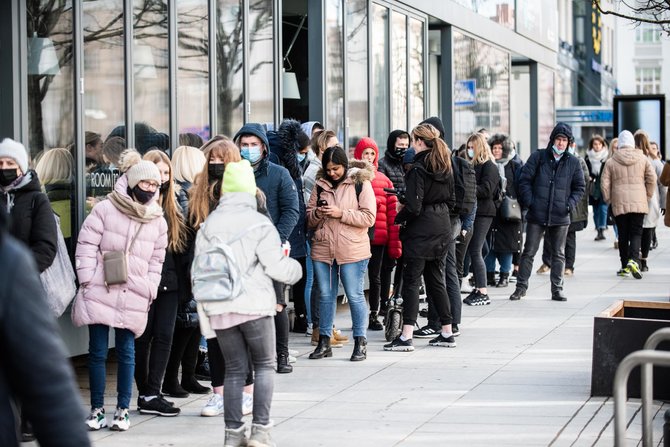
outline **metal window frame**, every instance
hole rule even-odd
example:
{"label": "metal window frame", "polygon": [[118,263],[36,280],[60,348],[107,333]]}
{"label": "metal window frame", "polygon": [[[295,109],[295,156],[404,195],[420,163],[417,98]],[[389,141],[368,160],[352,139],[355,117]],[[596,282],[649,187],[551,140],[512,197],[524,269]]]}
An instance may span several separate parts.
{"label": "metal window frame", "polygon": [[217,0],[208,0],[208,55],[209,77],[208,81],[209,85],[209,110],[210,132],[210,138],[218,134],[218,122],[217,79],[217,62],[216,58],[217,54],[216,45],[216,24],[218,19],[217,12]]}
{"label": "metal window frame", "polygon": [[73,4],[73,56],[73,87],[74,96],[73,100],[74,112],[74,138],[76,175],[75,176],[76,218],[77,225],[73,230],[74,232],[73,237],[76,239],[85,218],[86,192],[85,170],[84,107],[85,84],[84,79],[84,57],[83,50],[84,46],[83,35],[83,3],[74,1]]}
{"label": "metal window frame", "polygon": [[133,0],[123,0],[123,20],[124,42],[124,75],[125,93],[124,97],[125,105],[125,126],[126,140],[128,147],[135,147],[134,110],[134,76],[133,47],[134,34],[133,21],[134,12],[133,9]]}
{"label": "metal window frame", "polygon": [[178,145],[179,140],[178,113],[177,115],[178,99],[177,91],[178,87],[177,81],[178,77],[178,62],[177,58],[178,44],[177,40],[178,36],[177,1],[168,1],[168,97],[169,119],[169,153],[170,157]]}

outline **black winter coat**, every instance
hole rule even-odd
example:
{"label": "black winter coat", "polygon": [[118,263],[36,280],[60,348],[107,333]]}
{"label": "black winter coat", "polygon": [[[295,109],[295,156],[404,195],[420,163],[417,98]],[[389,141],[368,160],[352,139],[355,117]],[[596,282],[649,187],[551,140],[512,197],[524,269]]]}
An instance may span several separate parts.
{"label": "black winter coat", "polygon": [[[267,207],[273,222],[279,233],[282,242],[288,240],[296,225],[300,217],[298,195],[298,191],[295,183],[291,177],[287,169],[271,162],[267,158],[262,160],[255,172],[255,178],[257,187],[262,190],[266,196],[267,202]],[[295,247],[296,256],[300,247]]]}
{"label": "black winter coat", "polygon": [[455,202],[453,172],[445,173],[433,173],[428,171],[424,161],[429,151],[424,151],[417,154],[412,167],[406,176],[406,203],[396,218],[396,223],[402,225],[400,234],[400,238],[403,244],[403,258],[437,259],[446,256],[447,248],[452,236],[451,232],[450,211],[454,206]]}
{"label": "black winter coat", "polygon": [[494,196],[498,190],[500,183],[500,177],[498,169],[495,162],[490,160],[484,163],[476,165],[475,170],[477,186],[477,207],[476,216],[489,217],[495,217],[497,210],[494,201]]}
{"label": "black winter coat", "polygon": [[50,267],[54,260],[57,253],[57,227],[53,211],[47,196],[43,193],[36,172],[31,170],[27,175],[31,177],[27,183],[7,192],[0,191],[0,205],[4,210],[9,211],[10,219],[9,233],[28,246],[34,257],[40,273]]}
{"label": "black winter coat", "polygon": [[[490,241],[495,251],[502,253],[517,253],[521,251],[523,244],[523,222],[510,222],[503,220],[498,212],[492,224],[491,230]],[[522,168],[522,163],[516,158],[509,161],[505,167],[506,189],[506,195],[511,198],[517,198],[517,184]]]}
{"label": "black winter coat", "polygon": [[401,194],[405,192],[406,188],[405,183],[405,173],[403,168],[402,159],[398,159],[388,150],[385,151],[385,156],[378,161],[378,171],[386,175],[390,179],[393,184],[395,189]]}
{"label": "black winter coat", "polygon": [[[190,226],[188,229],[187,246],[183,253],[174,254],[175,269],[178,290],[179,302],[175,327],[180,328],[185,328],[198,327],[199,325],[196,303],[193,297],[191,281],[191,266],[194,257],[195,237],[196,232]],[[167,252],[166,254],[166,263],[167,261]]]}
{"label": "black winter coat", "polygon": [[[571,211],[570,218],[571,222],[570,227],[570,231],[580,231],[586,228],[588,221],[588,216],[589,212],[588,208],[589,202],[589,196],[585,193],[577,204],[576,208]],[[591,180],[590,171],[585,161],[581,157],[577,157],[584,174],[584,178],[587,192]]]}
{"label": "black winter coat", "polygon": [[522,169],[518,185],[519,201],[523,208],[528,209],[526,216],[526,221],[545,226],[570,225],[570,212],[577,206],[585,191],[584,175],[578,159],[567,151],[556,161],[551,148],[533,152]]}

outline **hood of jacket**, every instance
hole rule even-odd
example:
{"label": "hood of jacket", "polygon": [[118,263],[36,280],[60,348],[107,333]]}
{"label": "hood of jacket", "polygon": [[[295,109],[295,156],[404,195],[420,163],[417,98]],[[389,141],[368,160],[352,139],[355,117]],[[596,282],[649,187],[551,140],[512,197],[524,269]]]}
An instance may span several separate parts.
{"label": "hood of jacket", "polygon": [[301,124],[301,128],[306,135],[311,139],[314,126],[318,124],[321,127],[321,123],[317,121],[308,121]]}
{"label": "hood of jacket", "polygon": [[554,141],[558,135],[565,135],[568,139],[570,145],[574,140],[574,138],[571,126],[566,123],[562,122],[558,122],[552,131],[548,142],[547,149],[552,149]]}
{"label": "hood of jacket", "polygon": [[629,166],[634,164],[640,160],[640,158],[644,157],[641,150],[635,148],[629,147],[625,147],[618,150],[612,155],[611,159],[625,166]]}
{"label": "hood of jacket", "polygon": [[375,156],[373,164],[376,169],[378,167],[379,153],[379,148],[373,138],[365,137],[360,139],[355,148],[354,153],[354,158],[357,160],[361,160],[363,151],[368,148],[372,148],[375,152]]}
{"label": "hood of jacket", "polygon": [[279,146],[272,149],[276,153],[281,163],[289,172],[292,178],[296,179],[301,177],[302,171],[298,163],[296,154],[301,148],[299,147],[298,136],[304,133],[299,122],[292,119],[286,119],[281,124],[277,132]]}
{"label": "hood of jacket", "polygon": [[235,135],[232,141],[238,142],[240,137],[244,135],[253,135],[259,138],[265,146],[266,155],[269,150],[270,146],[268,141],[266,132],[264,128],[261,124],[257,123],[246,123]]}
{"label": "hood of jacket", "polygon": [[385,152],[385,156],[397,161],[401,161],[401,158],[398,158],[394,153],[394,149],[396,141],[398,137],[404,134],[409,138],[409,133],[404,130],[396,129],[391,132],[388,137],[387,142],[387,148]]}
{"label": "hood of jacket", "polygon": [[[366,180],[371,182],[375,175],[374,170],[371,164],[365,161],[359,160],[349,160],[349,164],[347,172],[345,174],[348,180],[355,184],[361,184]],[[330,181],[325,176],[324,168],[320,168],[316,175],[316,180],[322,179],[330,185]]]}

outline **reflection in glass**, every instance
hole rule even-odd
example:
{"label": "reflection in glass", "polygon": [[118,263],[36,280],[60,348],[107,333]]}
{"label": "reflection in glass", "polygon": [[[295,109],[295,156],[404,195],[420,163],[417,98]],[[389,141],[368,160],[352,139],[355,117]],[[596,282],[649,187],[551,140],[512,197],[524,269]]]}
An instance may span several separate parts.
{"label": "reflection in glass", "polygon": [[[515,23],[515,0],[454,0],[458,3],[465,7],[470,9],[479,14],[488,18],[493,21],[510,29],[514,29]],[[537,0],[530,0],[533,2],[537,2]]]}
{"label": "reflection in glass", "polygon": [[543,147],[548,141],[555,123],[554,86],[554,71],[539,64],[538,65],[538,142],[540,147]]}
{"label": "reflection in glass", "polygon": [[475,39],[467,37],[460,33],[454,32],[454,100],[455,104],[454,119],[454,148],[465,142],[469,134],[481,128],[486,128],[491,133],[499,132],[509,134],[509,90],[510,86],[509,67],[509,54]]}
{"label": "reflection in glass", "polygon": [[216,43],[217,81],[218,132],[232,137],[242,125],[244,117],[243,90],[243,56],[242,52],[243,32],[243,15],[242,0],[218,0],[217,5]]}
{"label": "reflection in glass", "polygon": [[143,132],[136,132],[134,146],[143,153],[154,147],[164,150],[169,150],[169,141],[166,137],[169,132],[168,52],[168,44],[167,31],[168,17],[167,2],[153,0],[134,0],[134,39],[133,56],[134,78],[134,118],[137,123],[145,123],[153,129]]}
{"label": "reflection in glass", "polygon": [[394,11],[392,12],[391,67],[391,121],[393,129],[405,129],[407,125],[407,46],[406,15]]}
{"label": "reflection in glass", "polygon": [[188,133],[193,133],[206,140],[210,137],[209,114],[209,88],[208,43],[208,0],[193,0],[188,2],[177,2],[178,32],[178,47],[177,100],[178,128],[179,134]]}
{"label": "reflection in glass", "polygon": [[368,136],[369,131],[368,120],[368,85],[366,81],[368,77],[367,27],[367,0],[352,0],[347,3],[347,80],[347,92],[349,127],[349,135],[350,145],[362,137]]}
{"label": "reflection in glass", "polygon": [[249,0],[249,40],[250,44],[249,53],[249,84],[248,92],[250,104],[250,113],[247,121],[265,123],[274,122],[274,88],[273,78],[274,74],[273,41],[273,0]]}
{"label": "reflection in glass", "polygon": [[388,25],[388,8],[372,3],[372,15],[371,51],[372,63],[372,71],[371,75],[372,81],[371,103],[372,113],[372,129],[373,137],[378,144],[380,149],[385,145],[389,132],[389,116],[390,108],[387,58],[389,46]]}
{"label": "reflection in glass", "polygon": [[[556,50],[558,43],[558,3],[554,0],[517,0],[518,19],[516,25],[516,31],[552,49]],[[578,10],[588,3],[586,2],[574,2],[575,9],[574,13],[575,17],[579,14]]]}
{"label": "reflection in glass", "polygon": [[343,64],[343,31],[342,2],[338,0],[327,0],[325,6],[325,47],[325,53],[326,59],[325,63],[326,97],[326,128],[335,131],[339,141],[343,141],[344,135],[344,90],[343,81],[344,77]]}
{"label": "reflection in glass", "polygon": [[423,48],[423,42],[424,30],[422,21],[411,18],[409,18],[409,32],[408,41],[410,50],[408,71],[409,81],[409,116],[410,128],[421,122],[424,118],[424,71]]}

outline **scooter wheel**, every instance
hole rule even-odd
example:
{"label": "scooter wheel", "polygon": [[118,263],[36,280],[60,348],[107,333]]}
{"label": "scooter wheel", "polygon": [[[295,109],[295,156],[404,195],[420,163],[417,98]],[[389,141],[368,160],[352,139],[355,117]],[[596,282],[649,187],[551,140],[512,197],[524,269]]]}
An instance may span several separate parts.
{"label": "scooter wheel", "polygon": [[401,331],[402,321],[402,316],[400,312],[396,310],[389,310],[386,320],[385,329],[385,337],[388,342],[390,342],[400,335]]}

